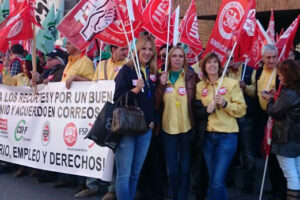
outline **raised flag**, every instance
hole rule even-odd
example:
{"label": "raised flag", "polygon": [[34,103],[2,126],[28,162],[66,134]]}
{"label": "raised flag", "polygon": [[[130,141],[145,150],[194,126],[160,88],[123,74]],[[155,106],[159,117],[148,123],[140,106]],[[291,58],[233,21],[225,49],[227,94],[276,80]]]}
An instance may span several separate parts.
{"label": "raised flag", "polygon": [[248,65],[256,69],[258,68],[258,65],[261,59],[262,59],[262,55],[261,54],[263,46],[268,43],[268,39],[266,37],[265,39],[265,34],[263,34],[261,29],[260,29],[258,24],[256,22],[256,25],[254,37],[252,41],[251,50],[248,55],[248,59],[249,59]]}
{"label": "raised flag", "polygon": [[[126,38],[127,35],[128,40],[131,41],[132,39],[131,29],[129,20],[130,20],[129,14],[128,12],[126,0],[116,0],[116,4],[117,4],[116,8],[117,14],[116,20],[111,24],[102,32],[100,33],[95,36],[104,42],[118,46],[123,47],[128,45]],[[138,37],[142,27],[142,15],[137,7],[136,3],[132,3],[133,13],[134,17],[136,21],[133,21],[132,24],[134,35],[136,38]],[[123,26],[123,24],[125,29],[124,31]]]}
{"label": "raised flag", "polygon": [[199,28],[196,9],[195,2],[195,0],[192,0],[190,5],[187,11],[186,12],[184,17],[180,25],[179,30],[179,31],[181,34],[180,38],[180,42],[184,43],[189,46],[195,49],[195,54],[197,54],[197,55],[203,51],[202,42],[200,38],[198,30]]}
{"label": "raised flag", "polygon": [[271,39],[274,45],[275,43],[275,25],[274,12],[272,8],[271,13],[269,24],[267,29],[267,33]]}
{"label": "raised flag", "polygon": [[86,49],[91,41],[94,37],[94,35],[99,33],[103,31],[109,24],[113,22],[116,16],[115,7],[113,0],[96,1],[90,0],[81,0],[62,20],[57,27],[61,34],[67,38],[74,46],[80,50]]}
{"label": "raised flag", "polygon": [[290,51],[293,46],[294,39],[298,29],[299,25],[300,17],[300,13],[298,16],[289,27],[280,37],[276,44],[277,47],[279,51],[279,56],[283,50],[284,51],[281,59],[284,60],[288,58],[289,51]]}
{"label": "raised flag", "polygon": [[7,17],[5,21],[3,21],[0,25],[0,34],[1,38],[0,39],[6,39],[7,41],[16,40],[25,40],[32,39],[33,37],[32,23],[38,26],[34,18],[31,6],[27,5],[20,10],[16,10]]}
{"label": "raised flag", "polygon": [[[170,0],[151,0],[149,4],[146,7],[143,14],[143,23],[144,21],[143,28],[145,29],[157,38],[161,40],[166,43],[167,43],[168,30],[168,20],[169,12]],[[169,45],[171,42],[171,38],[173,38],[172,23],[174,24],[173,20],[172,19],[170,23],[169,40]]]}
{"label": "raised flag", "polygon": [[212,52],[215,52],[219,57],[222,63],[225,63],[226,59],[226,52],[231,49],[232,49],[233,45],[233,34],[238,28],[240,24],[248,6],[251,0],[223,0],[221,4],[219,12],[209,40],[204,53],[205,54]]}
{"label": "raised flag", "polygon": [[40,29],[36,36],[36,45],[37,49],[38,49],[45,54],[47,54],[51,52],[54,48],[54,43],[56,39],[57,35],[56,24],[55,12],[55,8],[54,4],[53,4],[48,13],[46,18],[43,23],[42,26],[44,29]]}
{"label": "raised flag", "polygon": [[255,11],[256,2],[253,0],[251,0],[244,16],[240,24],[239,30],[234,33],[234,42],[238,42],[236,48],[234,52],[234,56],[235,62],[237,62],[244,61],[248,55],[251,50],[252,42],[254,38],[256,25],[256,9]]}
{"label": "raised flag", "polygon": [[23,7],[27,4],[27,0],[10,0],[10,12],[12,13],[16,11],[16,12],[21,11]]}

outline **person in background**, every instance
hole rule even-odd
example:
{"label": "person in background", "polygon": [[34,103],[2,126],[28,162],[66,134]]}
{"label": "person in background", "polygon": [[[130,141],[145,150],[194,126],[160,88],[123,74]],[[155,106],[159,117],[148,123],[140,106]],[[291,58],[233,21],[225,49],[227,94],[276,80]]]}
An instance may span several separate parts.
{"label": "person in background", "polygon": [[[108,60],[102,60],[102,61],[98,63],[95,74],[94,73],[93,81],[102,80],[114,80],[117,75],[119,71],[125,63],[126,60],[125,60],[128,54],[128,48],[126,47],[118,47],[110,44],[111,56]],[[86,177],[86,187],[82,189],[82,190],[75,194],[75,197],[80,198],[84,197],[93,196],[99,194],[100,187],[101,183],[99,179],[92,178],[88,177],[87,179]],[[115,186],[115,176],[113,176],[113,180],[108,188],[108,192],[102,197],[102,200],[112,200],[116,199]]]}
{"label": "person in background", "polygon": [[190,163],[190,142],[194,120],[192,108],[192,102],[195,97],[196,88],[196,84],[198,81],[198,75],[190,68],[188,66],[185,53],[183,47],[174,47],[169,51],[167,73],[163,72],[160,78],[160,83],[157,87],[156,92],[156,109],[160,110],[162,114],[162,139],[169,180],[172,192],[172,199],[177,200],[184,200],[188,198]]}
{"label": "person in background", "polygon": [[201,64],[201,68],[203,75],[203,80],[196,85],[196,99],[201,101],[203,105],[202,110],[202,116],[198,116],[196,117],[208,118],[206,130],[203,141],[203,152],[209,175],[209,183],[208,200],[228,200],[228,196],[225,185],[225,179],[228,168],[237,148],[237,134],[239,130],[238,124],[236,119],[244,116],[246,112],[246,104],[238,81],[225,77],[221,83],[221,87],[217,90],[222,72],[221,62],[216,54],[212,53],[206,55]]}
{"label": "person in background", "polygon": [[[91,81],[93,78],[95,71],[93,66],[93,62],[86,56],[80,52],[77,48],[68,41],[67,40],[66,48],[69,55],[68,60],[68,62],[63,72],[61,82],[65,82],[66,83],[66,87],[68,90],[71,86],[72,82],[77,81]],[[70,175],[63,174],[59,174],[58,176],[58,180],[54,185],[55,188],[65,187],[72,186],[76,186],[77,184],[77,179],[79,179],[80,185],[78,190],[76,193],[81,192],[84,188],[85,184],[82,183],[84,179],[82,177],[78,177]]]}
{"label": "person in background", "polygon": [[[9,75],[11,74],[10,71],[5,71],[3,75],[3,84],[11,86],[28,86],[30,85],[30,81],[32,78],[31,72],[33,68],[32,65],[32,55],[30,54],[28,54],[25,59],[22,59],[22,72],[14,76]],[[37,62],[37,70],[41,70],[40,65],[39,59],[38,57],[36,58]],[[19,177],[19,175],[16,175],[16,177]],[[18,174],[17,172],[16,174]],[[22,174],[21,172],[20,174]]]}
{"label": "person in background", "polygon": [[[238,150],[234,157],[233,161],[230,166],[226,182],[228,185],[228,182],[234,184],[236,168],[234,167],[240,164],[239,160],[240,156],[242,158],[243,180],[242,192],[249,194],[253,192],[253,188],[255,179],[255,141],[256,137],[254,129],[254,125],[256,112],[255,113],[256,108],[255,95],[255,76],[256,72],[251,66],[246,66],[240,62],[234,62],[233,56],[229,63],[228,70],[226,74],[227,77],[234,79],[240,83],[240,87],[243,92],[247,107],[247,111],[245,116],[241,118],[237,119],[239,127],[238,142],[239,140]],[[231,50],[226,52],[228,59],[230,55]],[[242,76],[244,72],[244,77]]]}
{"label": "person in background", "polygon": [[136,43],[137,49],[137,55],[141,68],[141,72],[142,78],[138,78],[132,60],[122,67],[115,79],[116,86],[115,84],[114,102],[128,94],[128,101],[131,105],[136,100],[139,107],[143,112],[145,117],[146,122],[149,126],[149,130],[145,134],[134,136],[123,136],[115,153],[116,170],[117,174],[116,183],[116,192],[118,200],[133,200],[135,196],[139,175],[148,151],[152,134],[152,130],[154,127],[154,122],[158,121],[154,107],[155,82],[157,69],[156,68],[156,59],[157,55],[154,40],[149,36],[140,36]]}
{"label": "person in background", "polygon": [[265,97],[269,102],[267,106],[267,112],[274,120],[272,132],[272,147],[271,149],[272,153],[276,155],[277,159],[287,181],[287,193],[286,200],[300,200],[300,124],[300,67],[296,64],[294,60],[289,59],[282,62],[277,68],[278,70],[278,74],[282,88],[276,101],[271,94]]}
{"label": "person in background", "polygon": [[93,65],[93,63],[88,57],[83,54],[74,46],[68,41],[67,40],[66,48],[69,55],[67,66],[65,67],[62,78],[61,82],[66,82],[66,88],[68,89],[70,88],[73,81],[88,81],[92,80],[95,72]]}
{"label": "person in background", "polygon": [[23,55],[24,50],[22,46],[18,44],[14,44],[10,49],[9,59],[5,59],[4,66],[4,67],[9,69],[10,76],[14,76],[22,72],[22,58],[24,58]]}
{"label": "person in background", "polygon": [[[278,50],[276,46],[271,44],[265,44],[262,49],[262,53],[263,61],[264,65],[257,70],[255,77],[255,82],[254,84],[256,88],[255,92],[256,96],[257,105],[256,116],[256,129],[259,134],[261,134],[259,141],[262,141],[262,137],[264,134],[265,126],[267,123],[269,117],[266,111],[268,102],[267,98],[270,94],[274,94],[276,90],[279,86],[279,79],[276,72],[276,67],[278,63]],[[271,190],[272,200],[280,200],[285,198],[286,185],[286,181],[283,174],[275,155],[272,153],[270,153],[269,158],[269,177],[271,184],[272,188]]]}

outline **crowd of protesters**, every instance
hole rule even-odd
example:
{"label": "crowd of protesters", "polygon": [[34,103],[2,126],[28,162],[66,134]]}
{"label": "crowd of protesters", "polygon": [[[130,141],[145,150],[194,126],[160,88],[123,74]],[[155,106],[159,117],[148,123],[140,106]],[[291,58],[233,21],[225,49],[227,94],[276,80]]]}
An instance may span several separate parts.
{"label": "crowd of protesters", "polygon": [[[131,200],[135,199],[156,200],[163,200],[167,195],[175,200],[186,200],[191,191],[198,199],[221,200],[229,199],[226,186],[234,184],[236,165],[242,165],[243,175],[242,191],[245,195],[253,193],[255,178],[255,162],[264,134],[264,129],[270,116],[274,119],[273,140],[269,162],[269,177],[272,188],[269,198],[273,200],[300,200],[300,69],[292,50],[288,60],[278,63],[278,51],[275,45],[264,45],[262,52],[262,62],[258,70],[230,60],[228,69],[220,87],[218,87],[224,69],[217,54],[209,53],[192,66],[188,65],[185,50],[179,45],[171,48],[167,56],[166,45],[157,48],[151,36],[143,35],[137,41],[137,59],[141,67],[141,79],[136,73],[132,57],[128,58],[128,48],[110,45],[111,57],[94,65],[93,61],[67,41],[66,50],[58,46],[50,53],[46,55],[39,53],[37,59],[37,71],[32,70],[32,57],[18,44],[13,45],[7,55],[1,53],[0,80],[2,84],[13,86],[31,86],[35,84],[48,84],[48,82],[65,82],[68,90],[72,85],[73,81],[115,80],[114,101],[127,94],[130,104],[135,100],[145,116],[149,129],[144,134],[137,136],[123,136],[115,153],[115,163],[112,182],[105,183],[97,179],[30,169],[3,162],[0,168],[1,173],[15,171],[14,177],[21,177],[30,173],[39,183],[55,181],[54,187],[80,186],[74,197],[83,197],[98,195],[101,187],[107,187],[108,192],[103,196],[102,200]],[[163,189],[167,185],[168,190]]]}

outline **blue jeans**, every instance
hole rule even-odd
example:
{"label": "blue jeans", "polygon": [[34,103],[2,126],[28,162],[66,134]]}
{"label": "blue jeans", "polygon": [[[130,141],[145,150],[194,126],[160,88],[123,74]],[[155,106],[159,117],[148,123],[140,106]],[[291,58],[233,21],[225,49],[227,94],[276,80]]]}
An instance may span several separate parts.
{"label": "blue jeans", "polygon": [[287,180],[287,188],[291,190],[300,190],[300,156],[293,158],[286,157],[278,155],[276,155],[280,166],[283,172],[285,177]]}
{"label": "blue jeans", "polygon": [[204,138],[203,149],[204,158],[205,158],[209,175],[209,194],[208,200],[228,200],[228,196],[227,191],[225,185],[225,180],[229,165],[237,149],[237,133],[206,133]]}
{"label": "blue jeans", "polygon": [[164,151],[168,175],[173,197],[173,200],[186,200],[188,195],[189,183],[190,161],[190,144],[191,132],[189,131],[186,133],[182,133],[174,135],[168,134],[163,131],[162,138]]}
{"label": "blue jeans", "polygon": [[140,172],[148,151],[152,134],[152,130],[150,128],[145,134],[137,136],[123,136],[117,149],[115,154],[116,168],[117,175],[116,180],[116,192],[118,200],[133,200],[135,196],[137,185],[138,179]]}

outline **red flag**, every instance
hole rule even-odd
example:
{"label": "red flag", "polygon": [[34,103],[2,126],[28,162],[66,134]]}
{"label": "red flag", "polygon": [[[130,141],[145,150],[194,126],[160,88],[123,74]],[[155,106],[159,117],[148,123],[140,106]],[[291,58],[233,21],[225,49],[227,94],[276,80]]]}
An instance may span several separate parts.
{"label": "red flag", "polygon": [[[96,37],[105,42],[111,44],[122,47],[127,46],[126,36],[126,34],[130,42],[132,40],[132,36],[130,24],[129,19],[128,11],[127,7],[126,0],[116,0],[117,7],[116,5],[117,16],[114,22],[107,27],[104,31],[99,34],[96,35]],[[134,35],[136,38],[138,37],[142,27],[142,16],[137,7],[136,3],[133,3],[132,7],[133,7],[134,14],[136,21],[132,22],[133,29]],[[121,22],[123,22],[124,28],[125,26],[126,33],[124,33],[124,30]]]}
{"label": "red flag", "polygon": [[36,22],[33,15],[31,7],[27,4],[26,6],[21,9],[23,10],[18,11],[16,10],[7,17],[5,21],[3,21],[0,25],[0,31],[1,39],[6,39],[7,41],[16,40],[25,40],[32,39],[33,37],[32,23],[39,26]]}
{"label": "red flag", "polygon": [[21,11],[23,7],[27,4],[27,0],[10,0],[10,11],[11,13],[16,11],[17,12]]}
{"label": "red flag", "polygon": [[213,30],[206,48],[204,54],[205,55],[210,52],[214,52],[219,55],[219,57],[222,63],[225,63],[226,59],[226,52],[232,48],[233,32],[236,31],[240,24],[244,15],[249,4],[250,0],[223,0],[221,4],[217,19],[214,26]]}
{"label": "red flag", "polygon": [[[144,23],[143,28],[144,28],[153,35],[167,44],[168,27],[169,5],[170,1],[168,0],[151,0],[150,2],[145,9],[143,15],[143,21]],[[173,37],[172,24],[174,24],[174,22],[170,22],[169,43],[170,44]]]}
{"label": "red flag", "polygon": [[197,54],[193,51],[195,51],[195,49],[193,49],[190,47],[188,47],[188,51],[186,56],[187,58],[187,62],[189,66],[190,64],[190,66],[194,64],[198,61],[198,58],[197,58],[199,54]]}
{"label": "red flag", "polygon": [[289,27],[280,37],[276,44],[277,47],[279,51],[279,56],[283,50],[284,49],[285,49],[284,53],[281,59],[284,60],[288,58],[288,55],[291,48],[292,48],[294,39],[298,29],[300,18],[300,13],[298,16]]}
{"label": "red flag", "polygon": [[275,42],[275,26],[274,13],[272,8],[271,13],[270,19],[269,23],[267,31],[266,31],[269,36],[274,44]]}
{"label": "red flag", "polygon": [[196,8],[195,4],[195,0],[192,0],[190,5],[187,11],[186,12],[184,17],[181,23],[179,29],[180,34],[181,32],[180,41],[180,42],[184,43],[191,47],[193,47],[196,52],[195,52],[197,55],[203,51],[202,44],[202,40],[201,42],[198,30],[198,22]]}
{"label": "red flag", "polygon": [[244,61],[246,56],[247,58],[250,50],[251,51],[252,40],[254,39],[256,24],[256,12],[255,8],[256,2],[253,0],[251,0],[244,16],[241,23],[240,23],[238,31],[237,30],[235,34],[234,32],[235,42],[237,42],[237,46],[234,52],[234,56],[235,62]]}
{"label": "red flag", "polygon": [[251,48],[251,49],[248,55],[248,59],[249,59],[248,65],[256,69],[258,68],[258,64],[259,62],[262,58],[261,52],[264,45],[265,44],[267,44],[267,40],[264,35],[259,28],[257,24],[256,25],[255,30],[255,34],[252,41]]}
{"label": "red flag", "polygon": [[115,12],[115,3],[111,0],[100,1],[86,0],[81,0],[63,19],[57,27],[57,28],[61,33],[64,36],[79,50],[83,50],[87,48],[90,42],[94,37],[94,35],[104,30],[116,17]]}

